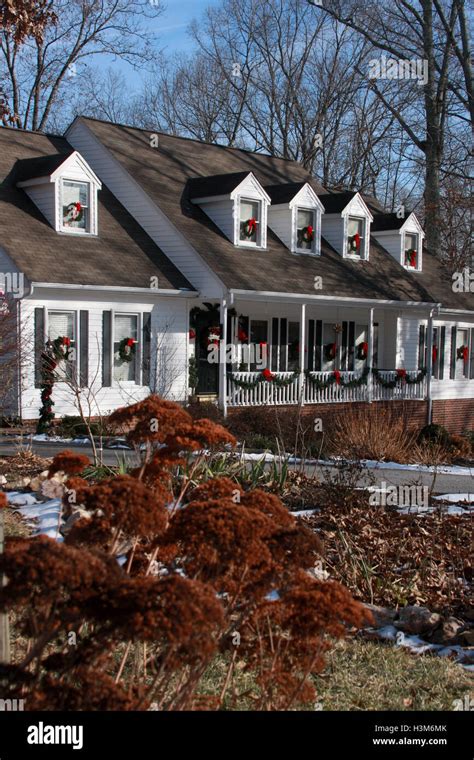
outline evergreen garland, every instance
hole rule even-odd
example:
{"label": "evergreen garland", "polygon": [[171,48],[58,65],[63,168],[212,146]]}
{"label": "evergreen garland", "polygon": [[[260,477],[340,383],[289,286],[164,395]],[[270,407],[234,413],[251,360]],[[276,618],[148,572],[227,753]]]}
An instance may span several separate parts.
{"label": "evergreen garland", "polygon": [[279,378],[275,375],[270,376],[268,370],[265,376],[265,371],[264,369],[255,380],[250,381],[240,380],[235,377],[231,372],[229,376],[233,383],[240,388],[247,390],[251,390],[255,388],[262,382],[270,382],[275,386],[279,388],[286,387],[294,383],[295,380],[299,377],[300,373],[299,371],[293,372],[291,376],[287,378]]}
{"label": "evergreen garland", "polygon": [[391,380],[385,380],[378,369],[374,368],[373,373],[375,378],[380,385],[385,388],[392,389],[396,387],[399,383],[405,382],[410,385],[414,385],[422,382],[427,372],[426,368],[421,369],[413,379],[406,372],[406,370],[395,370],[396,376]]}
{"label": "evergreen garland", "polygon": [[50,428],[54,418],[52,392],[55,380],[55,370],[59,361],[70,359],[70,354],[71,340],[67,337],[58,337],[53,341],[47,343],[45,349],[41,354],[41,405],[36,432],[39,434],[47,432]]}
{"label": "evergreen garland", "polygon": [[310,371],[306,371],[305,375],[311,386],[317,390],[322,390],[326,389],[334,384],[336,384],[342,387],[349,387],[347,388],[359,387],[367,384],[367,380],[369,373],[369,369],[365,368],[360,377],[351,379],[346,381],[342,378],[341,374],[338,370],[334,371],[330,377],[325,380],[321,380],[318,378],[312,377],[312,373]]}

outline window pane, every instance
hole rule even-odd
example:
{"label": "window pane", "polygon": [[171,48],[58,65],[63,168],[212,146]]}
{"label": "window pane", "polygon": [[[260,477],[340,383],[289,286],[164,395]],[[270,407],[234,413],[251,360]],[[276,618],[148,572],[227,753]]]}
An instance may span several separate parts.
{"label": "window pane", "polygon": [[59,337],[67,337],[74,341],[74,314],[71,312],[48,312],[49,330],[49,339],[52,341]]}
{"label": "window pane", "polygon": [[[123,345],[123,342],[130,339],[137,340],[138,318],[136,315],[115,315],[114,326],[114,379],[120,381],[136,381],[137,369],[137,358],[138,344],[134,343],[134,348],[129,353]],[[130,357],[130,361],[123,357],[120,352],[121,344],[124,354]]]}
{"label": "window pane", "polygon": [[352,255],[360,255],[363,248],[364,220],[359,218],[349,217],[348,222],[348,252]]}
{"label": "window pane", "polygon": [[309,210],[299,209],[297,216],[297,248],[304,250],[312,250],[314,242],[314,212]]}
{"label": "window pane", "polygon": [[[74,331],[74,312],[48,312],[48,337],[51,342],[59,338],[67,337],[73,342],[75,338]],[[63,359],[58,362],[55,371],[56,378],[60,381],[72,378],[72,368],[71,361],[74,357],[70,352],[68,362]],[[71,345],[69,350],[75,346]]]}
{"label": "window pane", "polygon": [[251,320],[251,327],[250,336],[256,362],[251,363],[250,370],[253,371],[267,367],[269,361],[267,340],[268,342],[268,324],[266,320]]}
{"label": "window pane", "polygon": [[64,181],[62,187],[63,222],[63,226],[74,229],[87,229],[88,199],[88,184],[84,183],[68,181]]}
{"label": "window pane", "polygon": [[407,266],[416,267],[417,265],[417,234],[405,234],[405,263]]}
{"label": "window pane", "polygon": [[240,240],[243,241],[257,243],[259,217],[260,205],[258,201],[248,201],[242,200],[240,204]]}

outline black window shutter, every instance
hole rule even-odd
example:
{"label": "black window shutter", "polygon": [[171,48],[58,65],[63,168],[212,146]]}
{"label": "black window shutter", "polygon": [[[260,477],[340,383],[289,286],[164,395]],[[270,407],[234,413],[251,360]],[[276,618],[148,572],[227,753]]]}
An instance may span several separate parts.
{"label": "black window shutter", "polygon": [[315,338],[315,320],[310,319],[308,326],[308,370],[313,372],[314,368],[314,360]]}
{"label": "black window shutter", "polygon": [[378,354],[379,332],[379,323],[373,323],[373,351],[372,366],[376,369],[378,366]]}
{"label": "black window shutter", "polygon": [[81,310],[79,316],[79,331],[80,345],[79,368],[79,379],[80,387],[88,387],[89,375],[89,312],[86,310]]}
{"label": "black window shutter", "polygon": [[470,353],[469,372],[468,374],[469,378],[474,379],[474,328],[470,328]]}
{"label": "black window shutter", "polygon": [[287,371],[287,318],[281,318],[280,323],[280,352],[279,371]]}
{"label": "black window shutter", "polygon": [[150,386],[151,347],[151,313],[143,313],[143,326],[142,333],[143,331],[142,346],[142,386]]}
{"label": "black window shutter", "polygon": [[110,387],[112,383],[111,362],[112,347],[111,343],[112,335],[112,311],[103,311],[102,338],[102,387]]}
{"label": "black window shutter", "polygon": [[453,326],[451,329],[451,351],[450,374],[450,379],[454,379],[456,370],[456,342],[457,328]]}
{"label": "black window shutter", "polygon": [[272,333],[271,356],[271,367],[272,371],[278,371],[278,352],[279,330],[279,318],[272,318]]}
{"label": "black window shutter", "polygon": [[344,321],[342,325],[342,341],[341,364],[341,369],[345,371],[348,367],[347,363],[348,355],[348,322]]}
{"label": "black window shutter", "polygon": [[418,369],[420,370],[425,367],[425,327],[422,323],[419,327],[419,331],[418,354]]}
{"label": "black window shutter", "polygon": [[438,378],[443,380],[444,376],[445,349],[446,331],[446,327],[442,326],[440,330],[440,336],[438,354]]}
{"label": "black window shutter", "polygon": [[35,387],[37,388],[41,387],[42,373],[42,353],[45,347],[46,336],[45,333],[45,311],[43,307],[35,308],[34,315],[34,344],[35,364],[34,368],[35,372]]}
{"label": "black window shutter", "polygon": [[352,320],[349,324],[349,330],[348,343],[349,347],[348,352],[348,370],[353,372],[355,364],[355,322]]}
{"label": "black window shutter", "polygon": [[315,365],[314,367],[315,371],[321,371],[322,363],[322,320],[316,320],[316,337],[315,344],[316,348],[315,353]]}

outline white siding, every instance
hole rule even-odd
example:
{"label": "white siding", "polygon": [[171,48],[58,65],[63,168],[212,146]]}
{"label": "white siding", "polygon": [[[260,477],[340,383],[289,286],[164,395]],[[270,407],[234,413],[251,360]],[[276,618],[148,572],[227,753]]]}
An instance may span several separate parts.
{"label": "white siding", "polygon": [[432,379],[432,398],[437,399],[464,398],[472,398],[474,408],[474,379],[468,379],[459,377],[455,379],[450,379],[451,347],[451,329],[455,326],[461,329],[469,329],[474,327],[474,316],[470,318],[462,316],[462,319],[447,321],[435,321],[433,326],[440,328],[443,324],[446,329],[444,367],[444,376],[443,380]]}
{"label": "white siding", "polygon": [[[173,400],[184,401],[187,395],[186,386],[187,342],[187,317],[189,306],[187,299],[165,297],[156,299],[154,303],[139,302],[122,299],[103,301],[88,295],[89,300],[66,300],[64,296],[45,299],[29,299],[23,302],[22,330],[25,340],[23,375],[23,415],[25,419],[37,419],[40,406],[40,389],[34,387],[33,341],[34,337],[34,308],[76,310],[89,310],[89,390],[83,390],[83,403],[87,412],[94,416],[107,413],[117,408],[143,399],[153,390]],[[102,314],[104,310],[142,314],[151,311],[151,351],[152,377],[150,386],[144,386],[112,380],[112,387],[102,387]],[[79,414],[72,393],[66,384],[58,382],[54,387],[53,396],[55,416]]]}
{"label": "white siding", "polygon": [[230,200],[223,200],[219,201],[211,201],[200,204],[201,208],[233,244],[234,240],[234,202]]}
{"label": "white siding", "polygon": [[399,231],[388,231],[378,232],[376,231],[371,234],[400,265],[401,259],[402,237]]}
{"label": "white siding", "polygon": [[222,298],[223,287],[218,279],[185,238],[174,226],[132,177],[100,142],[82,121],[76,121],[66,135],[68,140],[86,159],[94,171],[162,250],[195,287],[199,289],[206,298]]}
{"label": "white siding", "polygon": [[22,188],[54,229],[56,228],[55,201],[55,183],[48,182],[43,184],[29,187]]}
{"label": "white siding", "polygon": [[322,218],[322,235],[327,241],[339,254],[343,255],[344,245],[344,225],[343,220],[340,214],[329,214],[325,213]]}
{"label": "white siding", "polygon": [[272,231],[276,234],[288,249],[291,249],[292,241],[292,213],[288,205],[286,208],[280,205],[274,207],[270,206],[268,212],[268,225]]}

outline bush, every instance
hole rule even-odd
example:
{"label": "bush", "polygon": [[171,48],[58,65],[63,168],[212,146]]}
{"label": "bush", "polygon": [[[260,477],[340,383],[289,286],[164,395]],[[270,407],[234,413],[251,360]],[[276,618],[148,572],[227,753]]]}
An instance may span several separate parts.
{"label": "bush", "polygon": [[[9,580],[0,591],[0,612],[15,610],[20,634],[28,640],[28,650],[15,656],[13,665],[0,666],[0,692],[7,698],[24,698],[30,710],[144,710],[155,704],[158,710],[220,709],[224,704],[232,708],[240,698],[235,671],[243,664],[251,686],[245,685],[245,696],[257,710],[286,709],[313,703],[317,695],[311,677],[321,671],[331,638],[342,638],[350,626],[359,627],[369,619],[365,610],[338,582],[321,580],[314,571],[322,546],[316,534],[293,518],[275,495],[258,490],[243,491],[233,480],[219,476],[197,484],[194,475],[207,455],[201,452],[236,442],[226,429],[206,419],[195,420],[179,405],[153,396],[111,414],[110,423],[126,429],[130,445],[141,444],[141,462],[129,473],[90,484],[78,475],[87,458],[67,451],[54,459],[50,475],[59,469],[69,477],[64,485],[64,544],[42,537],[9,540],[0,559],[0,570]],[[213,695],[202,695],[203,677],[218,655],[227,663]],[[74,648],[67,645],[69,633],[78,632]],[[185,467],[190,477],[177,479]]]}
{"label": "bush", "polygon": [[186,406],[186,410],[191,416],[193,420],[205,418],[220,424],[224,424],[224,418],[221,410],[216,404],[209,401],[205,401],[203,402],[197,399],[192,401]]}
{"label": "bush", "polygon": [[262,437],[268,442],[273,441],[272,450],[291,453],[295,453],[300,456],[316,456],[320,454],[324,440],[324,436],[314,430],[314,421],[312,415],[304,416],[298,407],[284,408],[262,406],[238,409],[232,412],[226,421],[226,425],[236,438],[247,446],[255,446],[255,436]]}
{"label": "bush", "polygon": [[436,424],[432,423],[423,427],[419,433],[418,438],[420,442],[425,441],[431,441],[436,443],[447,444],[449,440],[449,434],[447,430],[443,426]]}
{"label": "bush", "polygon": [[[80,416],[74,416],[65,415],[54,427],[54,434],[63,437],[71,437],[71,438],[90,435],[89,434],[88,428]],[[103,418],[102,420],[90,423],[90,428],[93,436],[107,435],[110,432],[107,427],[107,418]]]}
{"label": "bush", "polygon": [[411,461],[416,435],[408,429],[407,420],[395,409],[384,407],[378,407],[374,404],[369,416],[365,411],[352,408],[336,416],[330,436],[330,446],[333,454],[353,459],[372,459],[384,461],[392,460],[402,462]]}

